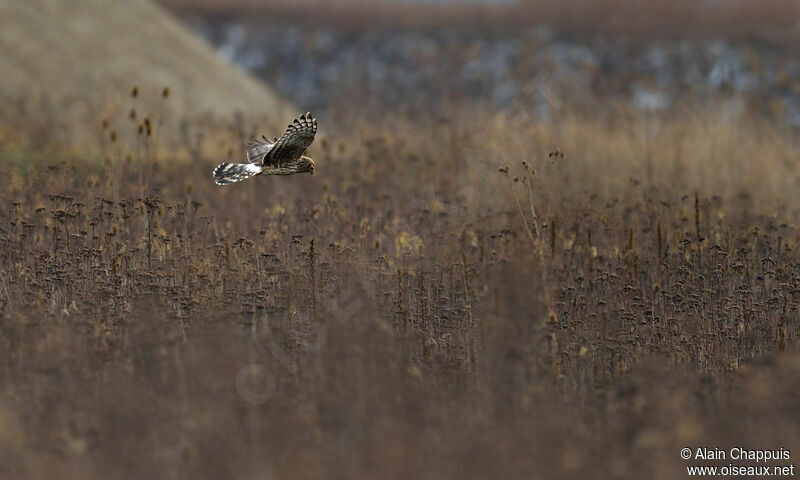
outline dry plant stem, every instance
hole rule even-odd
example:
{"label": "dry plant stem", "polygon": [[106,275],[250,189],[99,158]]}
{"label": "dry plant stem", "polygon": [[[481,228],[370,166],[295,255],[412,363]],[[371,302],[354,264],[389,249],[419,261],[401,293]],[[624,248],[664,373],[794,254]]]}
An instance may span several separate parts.
{"label": "dry plant stem", "polygon": [[529,195],[530,207],[532,218],[532,222],[533,222],[536,234],[536,238],[539,239],[541,238],[540,235],[538,223],[538,218],[535,212],[533,197],[532,187],[530,182],[530,178],[526,175],[524,180],[527,186]]}
{"label": "dry plant stem", "polygon": [[539,269],[542,282],[544,301],[549,311],[552,311],[551,297],[548,286],[548,267],[547,260],[543,243],[541,239],[535,210],[532,189],[527,173],[523,180],[528,189],[531,218],[535,228],[536,238],[528,224],[527,215],[521,207],[521,203],[514,188],[514,182],[510,182],[510,189],[514,198],[517,208],[532,247],[537,253],[538,258],[540,262],[540,267]]}
{"label": "dry plant stem", "polygon": [[[513,182],[510,182],[511,191],[515,201],[518,211],[522,219],[525,230],[530,242],[532,247],[535,248],[537,247],[537,241],[539,238],[537,229],[537,236],[538,237],[534,238],[533,233],[530,228],[528,224],[527,217],[521,206],[521,203],[513,187],[514,187]],[[535,223],[535,217],[534,220]]]}

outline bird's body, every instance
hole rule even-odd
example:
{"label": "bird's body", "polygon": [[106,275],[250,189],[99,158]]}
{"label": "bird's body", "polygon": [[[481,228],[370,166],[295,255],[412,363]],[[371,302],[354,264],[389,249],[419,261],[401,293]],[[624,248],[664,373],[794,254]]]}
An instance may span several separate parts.
{"label": "bird's body", "polygon": [[314,173],[315,163],[311,158],[304,155],[305,151],[312,143],[317,130],[317,123],[310,113],[306,113],[293,121],[282,136],[271,141],[262,135],[262,140],[256,140],[246,145],[247,163],[242,164],[222,163],[213,170],[216,185],[226,185],[240,181],[255,175],[263,174],[276,175],[290,175],[298,173]]}

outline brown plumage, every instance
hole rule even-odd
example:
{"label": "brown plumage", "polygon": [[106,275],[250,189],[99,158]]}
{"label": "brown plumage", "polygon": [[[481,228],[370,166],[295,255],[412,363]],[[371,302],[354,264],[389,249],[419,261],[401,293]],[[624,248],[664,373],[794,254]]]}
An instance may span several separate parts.
{"label": "brown plumage", "polygon": [[317,123],[310,113],[306,113],[293,121],[281,137],[271,141],[264,136],[251,142],[246,145],[247,164],[240,164],[222,163],[213,170],[216,185],[228,185],[259,174],[280,175],[289,175],[299,173],[314,173],[315,162],[304,154],[313,141],[317,130]]}

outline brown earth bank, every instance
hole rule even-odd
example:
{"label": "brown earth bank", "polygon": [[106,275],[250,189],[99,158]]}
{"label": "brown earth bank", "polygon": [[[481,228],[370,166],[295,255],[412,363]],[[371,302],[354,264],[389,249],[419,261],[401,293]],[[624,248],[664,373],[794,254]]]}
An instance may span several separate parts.
{"label": "brown earth bank", "polygon": [[575,35],[587,34],[630,35],[642,40],[677,38],[700,40],[716,39],[758,41],[780,44],[796,44],[800,34],[796,24],[800,18],[800,6],[792,0],[705,1],[699,0],[570,0],[554,2],[546,0],[527,0],[519,2],[492,1],[463,3],[459,2],[365,2],[360,0],[332,2],[309,0],[286,2],[275,0],[160,0],[163,5],[180,14],[193,14],[219,18],[242,17],[269,19],[283,18],[315,25],[333,24],[356,31],[390,27],[438,28],[463,26],[498,32],[511,28],[527,28],[545,25]]}

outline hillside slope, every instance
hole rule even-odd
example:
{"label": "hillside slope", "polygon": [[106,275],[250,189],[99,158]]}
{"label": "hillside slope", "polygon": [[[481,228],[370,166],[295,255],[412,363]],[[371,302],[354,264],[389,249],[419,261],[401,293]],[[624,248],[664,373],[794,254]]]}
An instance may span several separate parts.
{"label": "hillside slope", "polygon": [[[266,87],[222,58],[214,49],[182,25],[161,7],[148,0],[127,0],[121,3],[102,0],[27,0],[0,0],[0,95],[0,121],[23,124],[27,121],[40,127],[47,121],[50,129],[69,139],[94,136],[101,117],[113,122],[130,117],[130,110],[135,107],[139,120],[148,114],[160,123],[176,125],[180,120],[211,117],[228,121],[238,112],[248,119],[257,116],[281,123],[290,112],[287,104]],[[138,95],[134,102],[130,95],[134,86],[138,87]],[[165,87],[169,87],[169,99],[162,98]]]}

